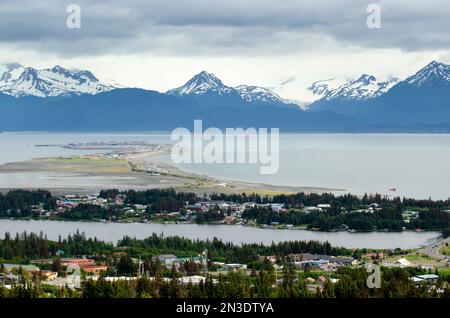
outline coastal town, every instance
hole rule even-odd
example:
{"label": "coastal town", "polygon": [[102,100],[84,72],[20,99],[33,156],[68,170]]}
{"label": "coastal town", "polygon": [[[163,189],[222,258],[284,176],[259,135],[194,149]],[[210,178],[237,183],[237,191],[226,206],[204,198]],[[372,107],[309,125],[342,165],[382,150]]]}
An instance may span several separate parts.
{"label": "coastal town", "polygon": [[[29,260],[28,264],[6,263],[0,263],[0,287],[9,289],[26,282],[33,284],[39,284],[56,288],[67,288],[75,290],[80,290],[85,282],[103,280],[107,282],[134,281],[144,278],[151,280],[160,279],[166,282],[173,280],[167,273],[177,273],[176,281],[183,285],[194,285],[205,284],[208,277],[213,284],[217,284],[219,278],[232,272],[238,272],[249,277],[256,276],[260,270],[269,268],[275,275],[274,286],[283,285],[285,275],[284,266],[293,266],[298,279],[302,280],[306,289],[311,293],[322,292],[327,283],[338,284],[341,274],[339,270],[343,268],[354,269],[360,268],[364,269],[371,265],[376,264],[386,269],[396,268],[409,270],[409,280],[415,285],[441,294],[448,285],[442,285],[442,280],[449,271],[438,271],[435,266],[425,266],[401,256],[388,256],[389,251],[381,252],[372,252],[364,254],[358,259],[350,256],[336,256],[306,253],[288,254],[284,256],[268,255],[262,255],[258,256],[259,270],[249,268],[249,264],[220,262],[208,259],[206,251],[197,256],[189,257],[180,257],[173,254],[158,254],[144,261],[141,257],[137,258],[128,258],[127,249],[118,250],[108,255],[81,255],[77,257],[64,257],[65,251],[57,250],[51,258]],[[157,278],[154,273],[154,266],[159,267],[166,276]],[[441,266],[449,267],[449,257],[443,259]],[[290,265],[286,265],[286,259],[289,259]]]}
{"label": "coastal town", "polygon": [[[270,201],[266,198],[257,197],[257,203],[246,198],[244,203],[242,199],[234,200],[229,200],[220,199],[222,195],[214,194],[210,195],[204,194],[202,198],[196,197],[193,202],[182,202],[169,211],[166,207],[158,208],[151,204],[135,203],[127,199],[127,193],[112,189],[113,196],[104,192],[96,195],[68,194],[55,197],[55,203],[53,208],[46,210],[42,204],[31,206],[31,217],[43,219],[63,218],[75,208],[80,207],[98,207],[102,209],[109,209],[114,208],[115,212],[108,218],[99,218],[94,215],[88,219],[95,221],[106,222],[140,222],[144,223],[153,222],[169,224],[174,223],[208,223],[238,225],[259,226],[265,228],[290,229],[307,229],[320,232],[320,227],[312,227],[305,224],[292,224],[280,221],[258,222],[257,217],[253,218],[249,211],[268,211],[277,216],[289,215],[291,213],[297,213],[307,216],[333,214],[333,206],[329,203],[320,203],[312,205],[304,205],[296,206],[282,202]],[[411,227],[420,217],[420,212],[425,213],[428,209],[410,207],[401,211],[401,227],[395,230],[407,230],[424,231],[419,227]],[[379,203],[369,201],[353,209],[348,209],[341,207],[339,213],[350,215],[376,215],[384,210]],[[339,228],[330,229],[334,230],[354,232],[360,230],[343,223]],[[441,211],[447,220],[450,215],[450,209],[445,208]],[[209,219],[205,219],[206,215],[213,216]],[[374,228],[369,230],[387,230]],[[228,199],[234,198],[229,195]]]}
{"label": "coastal town", "polygon": [[[143,240],[125,237],[116,244],[102,242],[77,233],[53,243],[41,235],[24,233],[12,238],[7,232],[0,242],[0,278],[2,287],[10,290],[26,284],[37,284],[53,291],[61,289],[83,290],[83,286],[100,282],[136,284],[144,278],[156,285],[156,280],[170,284],[174,281],[181,286],[219,285],[222,280],[238,275],[251,279],[270,272],[271,289],[285,285],[290,274],[293,283],[300,284],[306,293],[326,293],[328,288],[338,288],[340,280],[347,275],[376,266],[387,272],[401,270],[412,285],[434,294],[444,294],[448,288],[450,251],[444,228],[448,221],[448,202],[415,201],[411,199],[400,201],[378,196],[372,197],[335,196],[331,194],[299,194],[264,197],[254,194],[231,195],[215,194],[199,197],[193,193],[178,192],[173,189],[155,189],[143,191],[107,189],[96,195],[73,194],[55,195],[43,190],[30,191],[18,190],[0,195],[0,216],[13,219],[78,220],[99,222],[190,223],[227,224],[231,226],[256,226],[264,228],[320,231],[335,218],[351,221],[346,224],[339,223],[329,230],[354,232],[366,230],[366,221],[371,231],[384,229],[374,228],[372,224],[381,224],[394,230],[422,231],[438,223],[428,223],[429,216],[436,222],[442,217],[444,237],[428,246],[416,249],[353,249],[333,247],[327,242],[286,242],[266,247],[258,244],[237,246],[216,239],[204,242],[175,237],[152,236]],[[297,220],[291,224],[285,220]]]}

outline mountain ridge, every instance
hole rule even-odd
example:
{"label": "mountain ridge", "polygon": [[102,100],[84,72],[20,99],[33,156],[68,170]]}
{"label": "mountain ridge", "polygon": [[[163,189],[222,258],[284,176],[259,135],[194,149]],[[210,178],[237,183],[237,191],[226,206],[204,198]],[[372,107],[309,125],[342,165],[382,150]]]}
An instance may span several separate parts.
{"label": "mountain ridge", "polygon": [[[364,74],[356,79],[339,84],[330,91],[327,86],[316,81],[315,89],[324,96],[305,112],[297,105],[284,100],[272,90],[256,86],[242,85],[234,87],[228,86],[213,74],[204,71],[197,74],[180,87],[164,92],[133,88],[110,87],[91,93],[67,93],[67,87],[51,93],[45,93],[51,82],[46,80],[51,77],[65,79],[70,83],[96,83],[97,78],[89,71],[68,70],[58,66],[39,71],[16,64],[8,65],[9,72],[2,72],[1,81],[6,84],[27,82],[33,84],[31,88],[40,90],[41,94],[6,94],[0,91],[0,130],[81,130],[85,131],[118,130],[151,130],[170,129],[192,125],[193,119],[202,119],[213,126],[228,127],[277,127],[282,130],[297,131],[371,132],[376,131],[393,132],[406,131],[410,132],[421,131],[450,132],[450,66],[433,61],[406,79],[395,84],[393,78],[388,89],[387,81],[379,81],[373,76]],[[325,81],[328,86],[332,81]],[[379,90],[387,90],[378,94]]]}
{"label": "mountain ridge", "polygon": [[102,92],[109,91],[117,87],[110,84],[103,83],[91,72],[86,70],[74,71],[69,70],[57,65],[53,67],[39,70],[31,67],[25,67],[18,63],[9,63],[0,76],[0,92],[19,98],[26,96],[49,97],[78,95],[85,94],[96,94]]}

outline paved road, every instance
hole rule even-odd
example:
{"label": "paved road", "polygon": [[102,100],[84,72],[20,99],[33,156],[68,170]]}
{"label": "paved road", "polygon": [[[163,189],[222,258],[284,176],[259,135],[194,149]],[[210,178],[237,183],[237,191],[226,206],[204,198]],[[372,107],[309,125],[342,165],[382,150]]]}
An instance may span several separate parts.
{"label": "paved road", "polygon": [[419,250],[419,252],[427,255],[434,258],[441,259],[446,259],[444,258],[446,257],[439,253],[439,248],[446,244],[450,242],[450,236],[449,238],[443,239],[430,245],[423,248]]}

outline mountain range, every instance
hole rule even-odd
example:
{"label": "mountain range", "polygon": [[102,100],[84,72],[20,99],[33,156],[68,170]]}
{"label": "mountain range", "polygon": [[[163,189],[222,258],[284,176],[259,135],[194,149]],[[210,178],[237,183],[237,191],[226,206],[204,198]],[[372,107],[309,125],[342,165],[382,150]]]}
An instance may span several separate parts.
{"label": "mountain range", "polygon": [[123,87],[114,82],[101,80],[88,70],[70,70],[57,66],[40,70],[14,63],[6,65],[0,72],[0,131],[38,130],[95,131],[169,130],[179,126],[191,127],[194,119],[203,119],[206,125],[218,127],[278,127],[283,130],[306,131],[450,131],[450,66],[434,61],[404,80],[391,77],[386,80],[377,80],[374,76],[365,74],[350,80],[336,78],[313,83],[309,88],[317,99],[305,110],[278,95],[271,89],[250,85],[228,86],[213,74],[203,71],[194,76],[182,86],[163,92]]}
{"label": "mountain range", "polygon": [[403,81],[393,80],[386,82],[378,82],[373,78],[361,87],[384,87],[385,91],[373,90],[371,94],[365,95],[365,90],[359,90],[360,94],[351,95],[344,89],[351,86],[346,84],[326,95],[310,105],[309,111],[321,111],[328,110],[337,113],[350,116],[369,125],[408,127],[406,126],[437,127],[447,126],[450,121],[450,65],[433,61]]}
{"label": "mountain range", "polygon": [[66,96],[86,94],[95,94],[112,90],[120,86],[101,82],[89,71],[70,70],[57,66],[50,68],[38,70],[31,67],[25,67],[17,63],[11,63],[6,65],[6,69],[4,69],[0,76],[0,92],[17,97],[30,96],[45,97]]}

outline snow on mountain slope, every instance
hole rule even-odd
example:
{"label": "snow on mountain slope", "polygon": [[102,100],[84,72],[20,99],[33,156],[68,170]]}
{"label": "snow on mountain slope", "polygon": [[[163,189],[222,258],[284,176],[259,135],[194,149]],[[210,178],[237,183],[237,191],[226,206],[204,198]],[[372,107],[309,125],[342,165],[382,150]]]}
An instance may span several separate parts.
{"label": "snow on mountain slope", "polygon": [[364,74],[355,80],[344,81],[341,79],[337,79],[315,82],[309,88],[318,99],[331,100],[335,99],[350,100],[364,100],[373,98],[382,95],[399,82],[399,79],[392,77],[389,78],[385,81],[379,81],[373,76]]}
{"label": "snow on mountain slope", "polygon": [[242,98],[242,100],[248,103],[286,104],[287,105],[291,105],[292,103],[281,98],[280,96],[270,89],[257,86],[241,85],[235,87],[227,86],[218,78],[213,74],[203,71],[191,78],[185,85],[167,91],[167,94],[177,96],[187,96],[192,95],[201,96],[210,93],[214,93],[220,96],[227,95],[233,95]]}
{"label": "snow on mountain slope", "polygon": [[258,101],[270,103],[277,103],[290,104],[292,103],[280,97],[280,96],[270,89],[261,87],[255,86],[240,85],[235,88],[243,99],[248,102],[253,102]]}
{"label": "snow on mountain slope", "polygon": [[343,78],[331,78],[333,79],[329,79],[315,82],[308,88],[312,93],[315,96],[316,100],[332,94],[332,92],[336,90],[340,87],[348,82],[349,81]]}
{"label": "snow on mountain slope", "polygon": [[427,86],[440,85],[438,84],[450,85],[450,65],[445,64],[434,61],[432,62],[404,81],[403,80],[402,85],[407,85],[417,87]]}
{"label": "snow on mountain slope", "polygon": [[167,91],[167,94],[172,95],[176,95],[180,96],[193,94],[198,95],[203,95],[209,92],[214,92],[220,95],[231,93],[234,89],[223,84],[221,80],[214,75],[205,71],[202,71],[191,79],[184,85],[174,89]]}
{"label": "snow on mountain slope", "polygon": [[50,68],[39,70],[29,67],[25,67],[17,63],[6,64],[4,70],[0,76],[0,92],[17,97],[30,96],[46,97],[78,95],[85,94],[95,94],[108,91],[118,87],[113,85],[99,81],[91,72],[86,70],[78,71],[69,70],[58,66]]}

